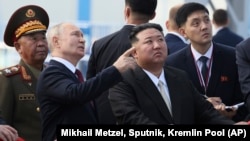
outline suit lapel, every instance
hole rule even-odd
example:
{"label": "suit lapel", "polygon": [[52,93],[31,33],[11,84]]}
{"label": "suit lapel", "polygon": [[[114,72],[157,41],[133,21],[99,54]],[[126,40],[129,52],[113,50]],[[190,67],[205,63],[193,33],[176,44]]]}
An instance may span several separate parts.
{"label": "suit lapel", "polygon": [[137,67],[135,71],[136,72],[137,82],[140,87],[144,92],[144,93],[151,98],[154,103],[159,109],[164,117],[170,122],[168,123],[173,123],[173,119],[172,116],[171,116],[166,104],[161,96],[160,91],[159,93],[158,89],[147,75],[141,68]]}
{"label": "suit lapel", "polygon": [[172,113],[174,117],[174,119],[173,117],[174,123],[180,123],[181,117],[181,98],[180,94],[183,92],[180,92],[180,90],[178,86],[180,81],[176,80],[179,78],[176,75],[168,71],[168,69],[164,69],[165,73],[165,79],[166,79],[169,91],[170,99],[171,99],[172,109]]}
{"label": "suit lapel", "polygon": [[190,46],[186,49],[186,53],[183,60],[185,60],[185,66],[187,66],[187,72],[194,85],[196,86],[197,90],[203,93],[205,93],[204,90],[204,89],[201,84],[198,75],[199,72],[197,72],[197,69],[193,55],[191,51],[191,46],[189,45]]}
{"label": "suit lapel", "polygon": [[[210,78],[207,90],[208,90],[207,93],[212,94],[216,93],[215,92],[216,87],[219,81],[218,82],[221,72],[221,66],[223,66],[222,60],[223,56],[222,51],[220,51],[219,46],[218,47],[215,43],[214,45],[213,50],[213,56],[212,54],[213,58],[212,63],[211,74],[212,74]],[[211,96],[215,96],[213,95],[208,95]]]}

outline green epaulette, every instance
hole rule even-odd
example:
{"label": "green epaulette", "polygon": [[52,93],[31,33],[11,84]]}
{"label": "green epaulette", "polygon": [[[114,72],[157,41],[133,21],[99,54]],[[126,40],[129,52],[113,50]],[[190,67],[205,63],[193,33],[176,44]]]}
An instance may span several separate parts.
{"label": "green epaulette", "polygon": [[10,66],[12,67],[5,68],[1,70],[0,71],[0,75],[5,75],[3,76],[9,77],[20,73],[21,71],[21,66],[20,65],[16,65],[14,66]]}

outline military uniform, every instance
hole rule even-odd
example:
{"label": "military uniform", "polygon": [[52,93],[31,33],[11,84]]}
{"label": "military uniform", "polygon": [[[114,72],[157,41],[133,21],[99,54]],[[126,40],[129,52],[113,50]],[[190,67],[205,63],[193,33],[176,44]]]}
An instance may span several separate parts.
{"label": "military uniform", "polygon": [[[0,71],[0,104],[1,116],[6,123],[14,128],[18,131],[18,135],[26,141],[41,141],[41,129],[42,131],[41,123],[40,110],[36,98],[35,94],[38,76],[42,69],[38,70],[43,67],[42,63],[35,64],[41,67],[35,68],[27,64],[21,56],[21,60],[17,65],[5,68]],[[49,22],[49,18],[47,12],[42,8],[38,6],[34,5],[28,5],[20,8],[13,13],[9,21],[5,30],[4,37],[4,41],[7,45],[11,47],[16,46],[14,47],[22,46],[18,42],[20,38],[24,35],[28,35],[32,37],[33,33],[42,32],[44,35],[48,27]],[[44,40],[42,37],[39,41],[40,46]],[[29,61],[33,62],[31,56]],[[34,44],[30,44],[35,46],[35,39]],[[46,55],[44,59],[45,61]]]}
{"label": "military uniform", "polygon": [[5,122],[2,118],[1,116],[0,118],[0,125],[5,124]]}
{"label": "military uniform", "polygon": [[37,79],[33,74],[27,65],[21,60],[18,65],[13,66],[0,70],[0,83],[1,81],[0,90],[0,106],[2,110],[2,116],[6,123],[10,125],[15,128],[18,132],[20,136],[28,140],[39,141],[41,137],[41,122],[39,110],[39,107],[36,100],[35,95]]}

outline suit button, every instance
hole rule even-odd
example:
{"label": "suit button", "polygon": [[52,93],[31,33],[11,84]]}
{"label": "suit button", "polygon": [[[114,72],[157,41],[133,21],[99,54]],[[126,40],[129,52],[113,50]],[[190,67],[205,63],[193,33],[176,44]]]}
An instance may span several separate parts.
{"label": "suit button", "polygon": [[38,106],[36,109],[37,112],[40,112],[40,108]]}

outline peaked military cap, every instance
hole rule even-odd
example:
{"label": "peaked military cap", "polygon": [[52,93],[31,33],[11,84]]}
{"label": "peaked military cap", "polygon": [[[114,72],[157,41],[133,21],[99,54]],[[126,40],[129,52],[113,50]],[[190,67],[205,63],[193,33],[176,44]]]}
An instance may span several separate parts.
{"label": "peaked military cap", "polygon": [[23,35],[24,35],[40,31],[46,31],[48,27],[49,23],[49,18],[47,12],[42,8],[38,6],[34,5],[27,5],[18,9],[13,13],[8,22],[4,34],[4,42],[9,46],[14,46],[14,42],[18,39]]}

